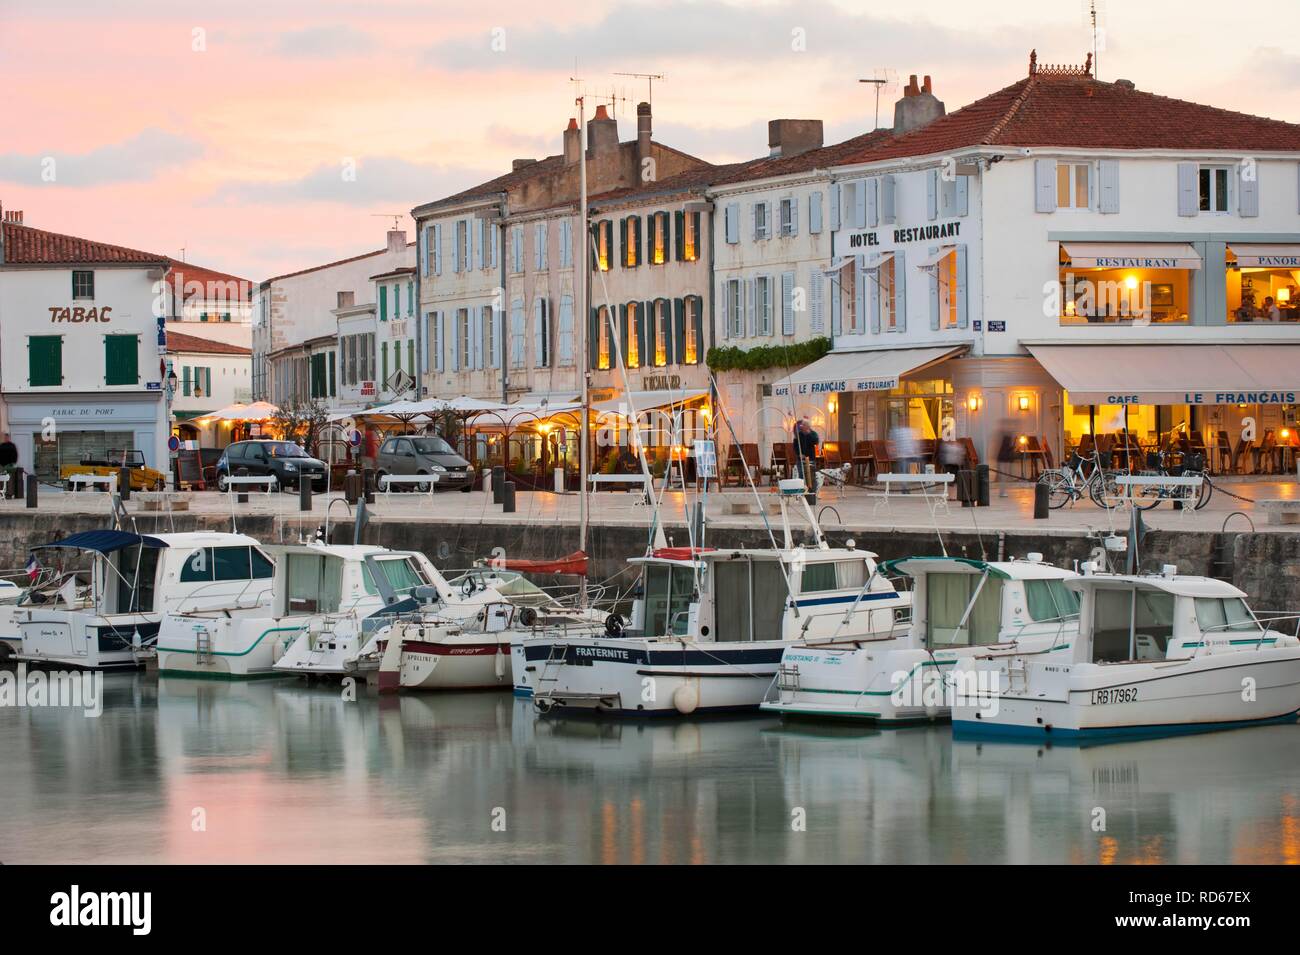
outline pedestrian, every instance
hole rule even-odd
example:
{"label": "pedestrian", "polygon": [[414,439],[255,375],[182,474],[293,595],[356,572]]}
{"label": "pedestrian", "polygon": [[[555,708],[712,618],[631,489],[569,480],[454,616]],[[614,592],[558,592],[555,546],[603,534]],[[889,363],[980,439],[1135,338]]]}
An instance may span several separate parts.
{"label": "pedestrian", "polygon": [[[793,435],[793,451],[798,475],[807,483],[809,475],[815,467],[817,451],[820,441],[819,435],[812,427],[810,419],[805,416],[796,423]],[[808,470],[804,471],[806,461]]]}
{"label": "pedestrian", "polygon": [[18,461],[18,451],[16,446],[12,441],[9,433],[5,432],[0,438],[0,472],[10,476],[10,480],[6,485],[6,496],[15,497],[18,489],[13,485],[13,473]]}

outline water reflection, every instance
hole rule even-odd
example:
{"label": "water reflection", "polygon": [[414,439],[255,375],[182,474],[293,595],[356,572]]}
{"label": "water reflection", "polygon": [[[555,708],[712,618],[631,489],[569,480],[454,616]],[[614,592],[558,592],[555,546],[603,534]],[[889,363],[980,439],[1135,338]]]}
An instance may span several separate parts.
{"label": "water reflection", "polygon": [[1083,749],[953,741],[945,726],[879,732],[855,727],[787,726],[767,718],[648,723],[535,718],[528,703],[497,694],[418,695],[345,701],[338,687],[283,682],[232,683],[116,675],[106,678],[104,715],[88,720],[77,710],[0,708],[0,861],[9,862],[756,862],[850,862],[1255,863],[1300,862],[1300,729],[1277,726],[1188,738],[1124,743]]}

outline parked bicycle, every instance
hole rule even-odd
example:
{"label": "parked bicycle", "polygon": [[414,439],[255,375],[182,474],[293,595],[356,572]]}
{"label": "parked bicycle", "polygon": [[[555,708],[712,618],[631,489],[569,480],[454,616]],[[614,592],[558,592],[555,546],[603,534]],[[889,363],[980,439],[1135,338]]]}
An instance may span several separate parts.
{"label": "parked bicycle", "polygon": [[1049,487],[1049,508],[1058,509],[1068,503],[1073,503],[1087,494],[1097,506],[1109,509],[1119,506],[1123,503],[1121,493],[1114,480],[1117,475],[1125,472],[1111,468],[1111,456],[1094,450],[1087,458],[1073,452],[1064,466],[1045,470],[1038,479],[1038,483]]}
{"label": "parked bicycle", "polygon": [[1165,500],[1175,501],[1175,507],[1190,506],[1198,510],[1206,506],[1212,495],[1213,489],[1203,454],[1195,453],[1187,454],[1180,465],[1169,465],[1169,452],[1157,451],[1147,453],[1147,466],[1141,475],[1177,477],[1200,477],[1200,481],[1194,485],[1167,487],[1152,486],[1143,488],[1140,493],[1134,496],[1133,505],[1138,510],[1150,510]]}

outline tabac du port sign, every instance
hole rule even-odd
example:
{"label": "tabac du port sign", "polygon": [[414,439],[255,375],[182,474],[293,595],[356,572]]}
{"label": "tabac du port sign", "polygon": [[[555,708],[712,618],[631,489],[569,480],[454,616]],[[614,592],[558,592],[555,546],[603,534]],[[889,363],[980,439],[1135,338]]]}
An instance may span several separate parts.
{"label": "tabac du port sign", "polygon": [[48,309],[51,323],[69,323],[73,324],[92,323],[107,323],[111,321],[112,306],[94,307],[89,308],[50,306]]}

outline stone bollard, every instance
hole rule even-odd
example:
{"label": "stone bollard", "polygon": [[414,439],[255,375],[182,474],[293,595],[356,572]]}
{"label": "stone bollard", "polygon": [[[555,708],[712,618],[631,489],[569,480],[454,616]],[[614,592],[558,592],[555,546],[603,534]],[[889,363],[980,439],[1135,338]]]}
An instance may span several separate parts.
{"label": "stone bollard", "polygon": [[[237,492],[236,499],[237,503],[248,503],[248,495],[246,491],[247,485],[240,485],[241,490]],[[236,471],[237,476],[244,477],[248,476],[248,468],[242,467]]]}
{"label": "stone bollard", "polygon": [[25,494],[26,482],[25,473],[23,467],[15,466],[11,474],[10,481],[5,492],[8,497],[16,500]]}
{"label": "stone bollard", "polygon": [[312,497],[313,493],[312,480],[305,475],[300,474],[298,481],[299,501],[299,508],[301,512],[310,512],[312,509]]}
{"label": "stone bollard", "polygon": [[344,482],[344,499],[348,505],[355,506],[360,495],[358,489],[359,476],[356,471],[350,471],[345,475]]}
{"label": "stone bollard", "polygon": [[976,495],[977,507],[990,507],[990,469],[988,464],[979,464],[976,470]]}
{"label": "stone bollard", "polygon": [[505,480],[505,470],[504,466],[494,466],[492,469],[492,483],[493,503],[498,505],[503,503]]}
{"label": "stone bollard", "polygon": [[39,481],[36,475],[30,474],[26,476],[26,508],[31,509],[36,509],[38,505],[38,493]]}
{"label": "stone bollard", "polygon": [[503,513],[514,513],[516,510],[516,486],[515,482],[503,482],[503,490],[502,497]]}

